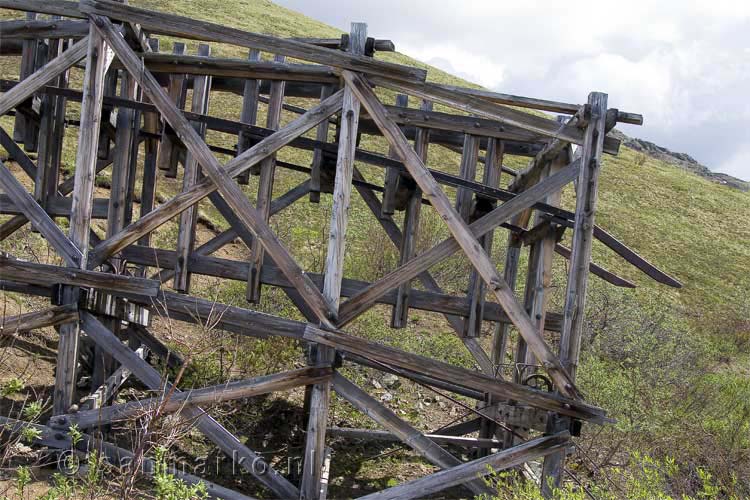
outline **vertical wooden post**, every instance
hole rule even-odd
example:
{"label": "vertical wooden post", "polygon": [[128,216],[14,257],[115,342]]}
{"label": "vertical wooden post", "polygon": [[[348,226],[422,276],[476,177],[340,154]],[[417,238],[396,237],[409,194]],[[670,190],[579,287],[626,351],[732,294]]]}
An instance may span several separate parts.
{"label": "vertical wooden post", "polygon": [[[381,214],[381,218],[391,216],[395,213],[396,197],[400,176],[398,169],[388,167],[385,172],[384,188],[382,201]],[[402,94],[396,95],[395,105],[399,107],[408,107],[408,95]],[[388,149],[390,158],[397,158],[392,147]]]}
{"label": "vertical wooden post", "polygon": [[[167,132],[168,125],[164,123],[162,142],[159,153],[157,164],[159,169],[165,172],[165,176],[171,178],[175,178],[177,174],[177,169],[179,153],[179,149],[172,138]],[[171,74],[168,89],[168,95],[179,109],[184,109],[187,91],[187,83],[185,75]],[[174,42],[173,47],[173,54],[182,56],[185,52],[185,44],[180,42]]]}
{"label": "vertical wooden post", "polygon": [[[399,184],[412,184],[409,188],[409,198],[404,213],[404,221],[400,249],[400,258],[399,265],[403,265],[416,256],[419,219],[422,202],[422,191],[412,179],[404,177],[397,173],[398,178],[397,189]],[[391,323],[391,328],[403,328],[407,325],[409,305],[409,293],[411,289],[411,280],[398,286],[396,301],[393,309]],[[429,129],[418,128],[416,133],[414,149],[422,161],[426,164],[429,144]],[[432,111],[432,101],[423,101],[421,107],[422,111]],[[396,169],[389,169],[387,173],[391,171]]]}
{"label": "vertical wooden post", "polygon": [[[476,270],[473,268],[469,279],[468,294],[470,305],[470,313],[464,322],[463,336],[468,337],[480,337],[484,308],[486,287],[484,282]],[[492,187],[499,187],[504,151],[504,143],[494,138],[488,138],[485,154],[485,164],[483,176],[483,184]],[[470,222],[495,208],[496,204],[490,200],[482,199],[478,194],[471,211]],[[479,242],[487,254],[491,254],[494,231],[490,231],[479,238]]]}
{"label": "vertical wooden post", "polygon": [[[478,160],[479,148],[479,137],[467,134],[464,137],[463,150],[460,167],[460,177],[467,180],[474,181],[476,176],[476,169]],[[456,210],[464,221],[468,221],[471,213],[472,197],[473,193],[470,189],[462,188],[457,188],[456,199]]]}
{"label": "vertical wooden post", "polygon": [[[194,244],[198,210],[198,203],[183,211],[180,216],[177,245],[177,257],[175,267],[175,276],[173,282],[174,289],[180,292],[188,293],[190,285],[190,274],[188,270],[188,263]],[[212,81],[210,76],[195,76],[192,96],[191,111],[198,114],[207,114],[209,105],[210,90]],[[196,159],[187,151],[185,159],[183,182],[183,191],[189,190],[199,179],[200,168]],[[210,57],[210,45],[200,44],[198,48],[198,56]],[[205,136],[206,128],[205,123],[194,123],[193,126],[201,137]]]}
{"label": "vertical wooden post", "polygon": [[[66,101],[65,97],[43,94],[41,101],[40,113],[41,123],[39,133],[39,147],[37,176],[35,182],[35,197],[44,208],[50,198],[56,196],[59,178],[59,171],[63,139],[65,128],[65,115]],[[49,39],[48,59],[54,59],[65,49],[65,39]],[[52,81],[52,85],[64,88],[68,85],[68,71],[65,71]],[[59,15],[52,18],[59,19]]]}
{"label": "vertical wooden post", "polygon": [[[319,203],[321,186],[321,171],[324,161],[322,148],[315,148],[313,154],[313,160],[311,166],[311,174],[309,200],[314,203]],[[328,142],[329,124],[329,120],[325,120],[318,125],[316,129],[316,141]],[[333,94],[334,89],[334,85],[324,85],[321,90],[321,102]]]}
{"label": "vertical wooden post", "polygon": [[[247,124],[254,125],[257,123],[257,113],[258,109],[260,81],[256,79],[247,79],[245,83],[243,94],[243,101],[240,121]],[[252,146],[250,138],[245,131],[240,131],[238,138],[237,154],[240,154]],[[249,49],[248,61],[260,61],[260,51],[256,49]],[[244,185],[248,184],[250,172],[245,170],[237,179],[237,182]]]}
{"label": "vertical wooden post", "polygon": [[[605,128],[608,95],[603,93],[591,92],[588,99],[591,114],[585,132],[581,158],[581,168],[576,186],[576,201],[575,222],[569,272],[563,316],[563,322],[560,343],[560,360],[574,381],[576,373],[580,352],[587,286],[592,247],[597,195]],[[560,451],[544,461],[542,479],[542,494],[547,498],[551,498],[554,487],[559,487],[564,468],[565,452]]]}
{"label": "vertical wooden post", "polygon": [[[70,227],[70,239],[83,254],[79,267],[85,270],[88,251],[89,235],[96,168],[105,72],[112,59],[111,51],[97,31],[92,26],[89,31],[89,37],[83,88],[83,96],[76,165]],[[58,351],[53,410],[54,414],[68,413],[72,403],[75,389],[76,367],[78,358],[79,326],[76,322],[65,324],[61,327]],[[78,303],[78,288],[67,286],[63,290],[63,299],[65,303]]]}
{"label": "vertical wooden post", "polygon": [[[252,174],[260,173],[256,206],[266,223],[270,217],[270,209],[273,193],[276,155],[274,154],[262,160],[257,171],[251,167]],[[256,303],[260,301],[261,286],[260,279],[264,254],[262,245],[255,239],[251,249],[251,255],[246,297],[249,302]],[[273,81],[271,85],[268,106],[266,128],[275,130],[279,128],[283,106],[283,100],[285,89],[285,81]],[[284,62],[286,58],[282,55],[276,55],[274,59],[277,62]]]}
{"label": "vertical wooden post", "polygon": [[[159,139],[155,138],[147,138],[145,142],[145,153],[144,157],[140,209],[140,218],[153,211],[155,199],[157,176],[157,160],[159,155],[160,143]],[[158,134],[160,126],[158,113],[144,113],[144,132],[152,134]],[[159,43],[159,39],[151,38],[148,41],[152,51],[157,54],[160,48]],[[141,245],[150,246],[150,233],[146,233],[138,242]],[[144,276],[145,268],[140,271],[139,275]]]}
{"label": "vertical wooden post", "polygon": [[[19,81],[22,81],[30,76],[34,71],[36,62],[37,40],[34,38],[29,40],[24,40],[22,44],[22,51],[19,75]],[[22,142],[26,143],[27,129],[31,130],[32,124],[27,121],[24,113],[18,112],[15,117],[13,133],[13,140],[18,143]],[[36,20],[37,14],[32,12],[26,12],[26,20]]]}
{"label": "vertical wooden post", "polygon": [[[353,175],[357,133],[360,111],[360,103],[348,86],[344,90],[338,151],[333,198],[333,203],[323,289],[323,294],[332,311],[338,311],[343,275],[345,243]],[[330,382],[313,385],[310,400],[310,415],[308,421],[303,474],[300,489],[300,499],[317,500],[321,497],[321,476],[324,457],[326,431],[330,398]],[[363,23],[351,23],[350,51],[355,54],[364,54],[367,35],[367,25]],[[329,362],[334,358],[335,350],[318,344],[314,359],[318,363]]]}

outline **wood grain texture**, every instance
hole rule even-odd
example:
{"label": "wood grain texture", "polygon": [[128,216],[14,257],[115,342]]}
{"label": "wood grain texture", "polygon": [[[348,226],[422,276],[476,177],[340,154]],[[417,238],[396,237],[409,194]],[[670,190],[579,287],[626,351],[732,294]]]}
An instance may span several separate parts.
{"label": "wood grain texture", "polygon": [[77,321],[78,317],[77,306],[68,304],[70,305],[57,306],[38,311],[12,316],[6,316],[0,319],[0,335],[10,335],[57,325],[68,322]]}

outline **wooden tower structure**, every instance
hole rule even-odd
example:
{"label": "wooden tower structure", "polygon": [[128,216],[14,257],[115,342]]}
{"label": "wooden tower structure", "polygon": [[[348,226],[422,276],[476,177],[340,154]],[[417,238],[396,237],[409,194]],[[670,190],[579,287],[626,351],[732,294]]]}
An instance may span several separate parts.
{"label": "wooden tower structure", "polygon": [[[0,54],[21,57],[20,80],[1,79],[0,115],[15,115],[12,132],[0,128],[0,143],[23,174],[14,174],[4,160],[0,170],[0,239],[13,238],[18,229],[30,223],[59,255],[61,265],[38,264],[7,254],[0,256],[0,285],[3,290],[51,298],[49,309],[3,319],[6,332],[56,325],[59,333],[53,416],[41,429],[40,443],[53,447],[70,446],[63,431],[74,424],[86,430],[132,416],[156,400],[111,402],[125,378],[132,377],[153,391],[170,385],[146,359],[146,353],[179,364],[179,353],[171,353],[148,328],[154,315],[165,315],[177,322],[201,322],[217,310],[216,327],[243,336],[292,338],[309,347],[306,368],[173,394],[162,409],[194,418],[196,427],[229,456],[236,457],[272,497],[325,499],[330,455],[326,439],[331,390],[370,417],[387,433],[334,429],[368,439],[397,438],[442,471],[369,495],[364,498],[414,498],[462,484],[470,495],[491,492],[479,476],[545,457],[541,486],[546,493],[560,481],[564,459],[583,423],[607,424],[606,411],[586,402],[575,382],[589,272],[621,287],[634,285],[591,262],[592,243],[597,240],[654,279],[672,287],[681,285],[594,223],[601,156],[617,153],[620,143],[607,134],[617,123],[642,124],[642,116],[607,107],[607,94],[592,92],[585,104],[573,104],[429,83],[425,70],[378,60],[375,52],[395,50],[391,41],[368,38],[365,24],[357,23],[340,39],[282,39],[104,0],[0,0],[0,7],[22,11],[18,20],[0,22]],[[307,385],[309,409],[302,479],[296,483],[270,467],[199,405],[239,398]],[[362,364],[478,401],[476,416],[441,436],[424,435],[338,371],[346,363]],[[403,328],[414,308],[441,313],[474,358],[476,370],[455,366],[346,333],[346,326],[377,303],[393,306],[391,327]],[[316,202],[329,194],[333,197],[324,273],[306,273],[269,224],[269,217],[298,202]],[[343,271],[352,195],[362,198],[400,254],[399,267],[371,283],[346,278]],[[248,307],[223,305],[191,294],[192,274],[246,282]],[[459,251],[472,265],[467,295],[447,295],[429,269]],[[263,287],[279,287],[296,306],[305,321],[253,311]],[[435,210],[451,235],[425,252],[416,252],[420,211]],[[547,310],[552,260],[555,253],[570,261],[564,309],[558,313]],[[196,246],[197,206],[212,203],[231,228]],[[243,97],[239,121],[208,114],[211,92],[230,92]],[[427,165],[427,150],[437,144],[462,154],[459,176]],[[306,181],[273,199],[274,171],[287,168],[306,174]],[[180,220],[175,248],[156,248],[150,235],[169,220]],[[159,180],[182,171],[182,192],[158,203],[155,194]],[[74,173],[61,170],[62,138],[72,133],[78,136]],[[238,238],[250,249],[249,261],[223,259],[211,255]],[[282,147],[313,151],[311,165],[297,165],[275,159]],[[208,43],[234,45],[249,51],[247,60],[212,57]],[[89,369],[96,388],[80,406],[74,395],[82,369]],[[380,135],[390,147],[388,155],[358,147],[359,135]],[[522,246],[531,248],[523,301],[516,297]],[[95,198],[95,175],[111,167],[110,198]],[[505,262],[492,262],[491,249],[496,231],[507,231]],[[441,446],[447,442],[461,442],[479,449],[468,462]],[[205,141],[211,130],[236,136],[236,147],[228,149]],[[79,368],[82,341],[93,343],[97,353],[93,367]],[[561,190],[575,182],[576,211],[561,209]],[[528,157],[528,167],[518,171],[502,165],[505,155]],[[247,498],[218,484],[209,484],[211,494],[220,498]],[[86,69],[79,89],[69,81],[68,71],[76,65]],[[109,458],[131,453],[107,441],[100,445]],[[257,201],[252,203],[242,186],[257,175]],[[364,175],[354,161],[382,171],[378,181]],[[202,41],[197,55],[186,55],[184,40]],[[172,53],[159,52],[159,36],[174,40]],[[92,230],[93,219],[106,219],[106,235]],[[488,322],[496,326],[490,342],[479,335]],[[565,230],[573,232],[571,249],[559,243]],[[266,106],[266,126],[256,123],[259,106]],[[298,115],[287,124],[280,123],[282,109]],[[395,104],[384,104],[381,90],[396,96]],[[510,327],[519,333],[517,345],[510,347]],[[27,175],[34,185],[30,192],[17,175]],[[188,483],[201,479],[176,470]],[[141,177],[142,192],[135,193],[135,177]],[[185,109],[187,91],[192,91],[191,109]],[[25,424],[2,416],[11,427]],[[500,369],[512,357],[514,370]]]}

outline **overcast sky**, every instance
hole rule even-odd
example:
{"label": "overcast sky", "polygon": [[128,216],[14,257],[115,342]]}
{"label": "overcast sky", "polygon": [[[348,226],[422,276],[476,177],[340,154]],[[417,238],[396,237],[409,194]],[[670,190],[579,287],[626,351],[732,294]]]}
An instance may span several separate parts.
{"label": "overcast sky", "polygon": [[692,1],[688,0],[636,1],[540,1],[511,2],[506,0],[443,1],[439,0],[274,0],[280,4],[348,32],[350,21],[367,21],[370,36],[394,40],[398,51],[489,88],[506,93],[580,103],[585,102],[590,89],[609,93],[609,106],[645,115],[644,127],[619,125],[625,134],[650,140],[675,151],[688,153],[710,168],[750,181],[750,16],[750,1]]}

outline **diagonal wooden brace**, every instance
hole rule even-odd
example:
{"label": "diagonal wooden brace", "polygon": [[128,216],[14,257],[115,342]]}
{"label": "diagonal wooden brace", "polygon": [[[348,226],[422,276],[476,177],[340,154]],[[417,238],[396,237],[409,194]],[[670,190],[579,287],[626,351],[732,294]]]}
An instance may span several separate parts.
{"label": "diagonal wooden brace", "polygon": [[387,113],[368,83],[362,76],[348,71],[342,71],[343,77],[373,119],[434,208],[444,220],[455,239],[497,299],[530,347],[552,378],[560,392],[570,397],[581,397],[570,377],[538,331],[510,288],[498,273],[489,257],[481,246],[468,226],[460,217],[447,197],[408,142],[400,128],[387,117]]}
{"label": "diagonal wooden brace", "polygon": [[229,204],[236,212],[239,220],[253,232],[266,251],[281,269],[284,274],[300,293],[305,301],[316,314],[321,324],[331,325],[329,318],[332,312],[323,295],[295,261],[273,232],[228,173],[223,169],[208,147],[185,117],[174,105],[151,73],[143,68],[137,56],[122,38],[108,19],[98,16],[92,16],[90,21],[108,42],[126,68],[139,82],[152,101],[172,127],[193,156],[199,162],[207,176],[214,182]]}

